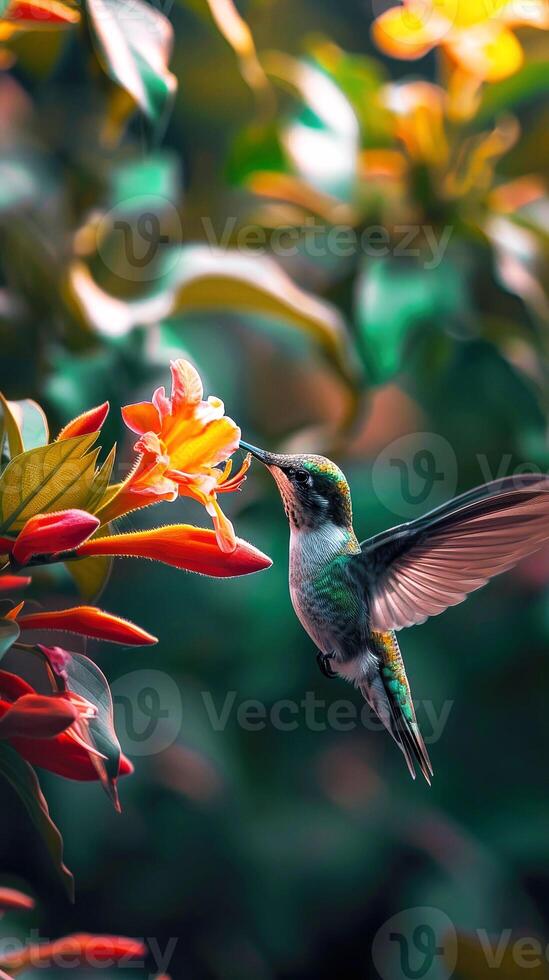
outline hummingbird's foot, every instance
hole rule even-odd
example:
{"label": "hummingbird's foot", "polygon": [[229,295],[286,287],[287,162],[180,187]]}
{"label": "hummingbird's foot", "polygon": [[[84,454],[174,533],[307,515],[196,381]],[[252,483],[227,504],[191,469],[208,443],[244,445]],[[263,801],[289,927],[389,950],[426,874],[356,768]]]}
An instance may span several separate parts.
{"label": "hummingbird's foot", "polygon": [[329,663],[334,657],[334,653],[328,654],[318,651],[316,658],[319,668],[324,675],[325,676],[331,679],[338,676]]}

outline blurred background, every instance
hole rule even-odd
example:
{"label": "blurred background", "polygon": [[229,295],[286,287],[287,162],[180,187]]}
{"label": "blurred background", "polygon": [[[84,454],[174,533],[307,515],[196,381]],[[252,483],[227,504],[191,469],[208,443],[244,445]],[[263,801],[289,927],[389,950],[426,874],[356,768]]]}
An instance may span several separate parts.
{"label": "blurred background", "polygon": [[[170,357],[189,357],[251,442],[269,448],[320,451],[333,457],[349,476],[359,537],[413,518],[458,492],[497,476],[549,466],[547,201],[549,52],[544,31],[518,27],[525,61],[505,78],[462,70],[441,42],[417,62],[392,58],[373,44],[369,28],[387,5],[347,0],[251,0],[237,4],[255,39],[232,31],[222,7],[195,0],[148,8],[173,25],[173,52],[139,15],[130,19],[128,49],[142,70],[145,94],[123,83],[112,48],[101,34],[97,3],[68,7],[67,24],[16,25],[0,54],[0,387],[9,398],[34,397],[45,406],[53,431],[81,411],[108,398],[112,409],[102,437],[130,466],[133,442],[118,411],[168,381]],[[102,607],[136,620],[160,639],[153,651],[88,647],[112,682],[119,738],[137,770],[120,785],[123,814],[117,816],[98,787],[40,777],[77,880],[77,903],[69,906],[14,796],[2,793],[0,864],[5,883],[25,885],[39,898],[36,924],[46,938],[72,931],[112,932],[149,938],[152,952],[168,950],[172,980],[310,980],[341,975],[360,978],[523,976],[514,943],[534,936],[543,942],[528,975],[549,976],[545,945],[549,915],[547,648],[549,641],[549,553],[540,553],[445,615],[401,634],[402,650],[435,773],[432,787],[410,780],[398,749],[363,710],[358,692],[323,677],[290,605],[287,580],[288,526],[273,482],[254,464],[242,494],[225,499],[237,533],[274,557],[270,571],[223,583],[144,562],[117,562],[101,596]],[[183,500],[123,519],[122,530],[182,520],[204,524],[199,505]],[[74,602],[77,591],[62,570],[48,569],[37,584],[36,601]]]}

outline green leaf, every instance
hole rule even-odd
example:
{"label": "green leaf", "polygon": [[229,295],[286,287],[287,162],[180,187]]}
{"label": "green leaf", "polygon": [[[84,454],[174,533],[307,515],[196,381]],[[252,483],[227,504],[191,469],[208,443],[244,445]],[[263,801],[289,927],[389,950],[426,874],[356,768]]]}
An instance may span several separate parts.
{"label": "green leaf", "polygon": [[0,407],[3,412],[5,429],[7,433],[12,458],[25,450],[30,450],[44,445],[48,442],[49,432],[46,417],[40,405],[31,399],[27,399],[16,401],[7,401],[0,392]]}
{"label": "green leaf", "polygon": [[6,778],[18,795],[32,821],[44,840],[71,901],[74,901],[74,878],[63,862],[63,842],[61,834],[49,815],[48,805],[43,795],[34,769],[12,748],[4,742],[0,742],[0,773]]}
{"label": "green leaf", "polygon": [[361,125],[361,133],[365,145],[378,147],[382,144],[390,145],[393,139],[394,125],[389,111],[384,104],[380,92],[382,85],[388,81],[387,71],[376,59],[360,54],[346,52],[338,47],[329,40],[315,40],[310,48],[310,53],[318,67],[326,73],[349,101]]}
{"label": "green leaf", "polygon": [[20,635],[20,629],[16,622],[10,620],[2,619],[0,621],[0,660],[9,650]]}
{"label": "green leaf", "polygon": [[287,155],[298,175],[320,191],[348,202],[353,196],[360,139],[358,120],[350,102],[340,88],[324,70],[312,62],[303,60],[299,61],[279,53],[274,53],[264,59],[267,72],[293,89],[297,94],[301,103],[299,111],[288,119],[282,131],[281,139]]}
{"label": "green leaf", "polygon": [[114,465],[116,453],[116,445],[114,445],[108,455],[98,472],[94,476],[89,496],[86,505],[86,509],[91,513],[95,513],[103,501],[112,473]]}
{"label": "green leaf", "polygon": [[311,336],[322,348],[343,377],[352,384],[356,384],[360,371],[346,323],[336,307],[297,286],[269,256],[243,254],[237,251],[201,245],[191,245],[172,249],[163,256],[164,273],[157,283],[157,292],[146,299],[125,303],[102,290],[92,278],[88,268],[81,263],[72,268],[71,285],[74,298],[88,322],[97,332],[110,336],[122,336],[136,326],[154,323],[174,315],[195,311],[249,313],[277,319]]}
{"label": "green leaf", "polygon": [[159,205],[168,202],[174,203],[179,199],[181,191],[181,167],[179,159],[175,153],[164,151],[150,153],[142,159],[126,162],[118,166],[112,174],[108,206],[124,214],[142,214],[146,209],[156,211]]}
{"label": "green leaf", "polygon": [[35,514],[75,507],[84,508],[93,482],[97,452],[86,453],[97,439],[98,432],[61,441],[23,453],[11,461],[0,478],[0,533],[21,528],[27,519]]}
{"label": "green leaf", "polygon": [[182,248],[179,253],[179,261],[169,275],[173,284],[173,297],[170,309],[171,314],[200,311],[223,312],[229,311],[254,313],[282,320],[312,337],[323,349],[347,380],[357,381],[357,366],[347,326],[336,307],[297,286],[270,257],[245,255],[238,252],[196,245]]}
{"label": "green leaf", "polygon": [[528,62],[515,74],[501,81],[484,86],[482,101],[475,119],[479,123],[485,123],[501,112],[506,112],[518,107],[526,101],[535,99],[549,92],[549,61]]}
{"label": "green leaf", "polygon": [[441,330],[463,326],[469,313],[469,301],[464,276],[455,264],[447,258],[435,268],[427,269],[419,264],[390,256],[371,260],[365,267],[358,282],[356,301],[356,317],[364,362],[372,383],[385,383],[400,370],[408,342],[413,332],[421,327],[433,326]]}
{"label": "green leaf", "polygon": [[97,665],[87,657],[81,654],[70,652],[66,667],[69,689],[85,698],[97,707],[98,711],[96,718],[89,721],[89,728],[97,748],[106,756],[105,767],[111,780],[115,780],[119,771],[121,748],[114,727],[112,695],[107,680]]}
{"label": "green leaf", "polygon": [[128,93],[143,112],[153,123],[158,124],[165,120],[171,105],[177,86],[177,78],[167,69],[173,42],[173,31],[169,20],[160,12],[141,0],[85,0],[92,37],[96,44],[98,56],[107,74]]}

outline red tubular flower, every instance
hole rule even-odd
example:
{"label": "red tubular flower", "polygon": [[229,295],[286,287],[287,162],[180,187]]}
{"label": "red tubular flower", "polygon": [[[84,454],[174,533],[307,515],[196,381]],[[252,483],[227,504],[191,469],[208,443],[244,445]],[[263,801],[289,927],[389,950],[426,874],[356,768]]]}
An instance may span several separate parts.
{"label": "red tubular flower", "polygon": [[[97,765],[91,760],[94,753],[91,746],[86,746],[77,731],[70,726],[57,735],[49,738],[16,735],[9,738],[9,742],[20,754],[27,761],[66,778],[81,781],[100,781]],[[0,670],[0,721],[12,710],[18,701],[32,695],[36,697],[36,693],[28,683],[16,675]],[[79,718],[89,717],[94,707],[71,691],[62,697],[68,697],[71,703],[77,710]],[[118,774],[122,776],[133,772],[133,766],[127,758],[122,754]]]}
{"label": "red tubular flower", "polygon": [[[214,531],[189,525],[169,525],[159,528],[92,539],[88,541],[77,550],[78,557],[118,555],[124,557],[143,557],[159,561],[186,570],[216,577],[232,577],[259,571],[272,566],[272,560],[250,544],[237,538],[234,550],[230,552],[221,552]],[[21,626],[29,617],[23,617],[19,622]]]}
{"label": "red tubular flower", "polygon": [[79,716],[79,710],[65,695],[53,695],[47,696],[30,693],[20,696],[12,706],[8,708],[0,719],[0,739],[7,739],[20,736],[25,737],[50,739],[69,728]]}
{"label": "red tubular flower", "polygon": [[56,554],[76,547],[81,544],[96,531],[100,523],[98,518],[82,510],[69,509],[63,511],[35,515],[27,521],[12,546],[12,556],[19,565],[25,565],[35,555]]}
{"label": "red tubular flower", "polygon": [[144,957],[147,951],[146,946],[140,941],[120,936],[98,936],[84,933],[80,933],[61,938],[57,940],[40,944],[32,944],[20,951],[11,952],[1,958],[1,965],[11,971],[18,972],[31,968],[88,966],[92,968],[101,964],[127,963],[129,959],[136,957]]}
{"label": "red tubular flower", "polygon": [[0,915],[4,912],[11,909],[20,910],[32,910],[35,906],[35,902],[33,898],[17,890],[9,888],[0,888]]}
{"label": "red tubular flower", "polygon": [[61,430],[57,438],[58,441],[99,431],[104,423],[109,411],[109,401],[103,402],[103,404],[83,413],[71,421]]}
{"label": "red tubular flower", "polygon": [[129,621],[91,606],[77,606],[69,609],[34,613],[17,618],[18,625],[23,630],[51,630],[75,633],[97,639],[129,645],[155,644],[158,639]]}
{"label": "red tubular flower", "polygon": [[31,582],[31,578],[27,576],[4,575],[0,577],[0,592],[10,591],[14,591],[17,589],[25,587]]}

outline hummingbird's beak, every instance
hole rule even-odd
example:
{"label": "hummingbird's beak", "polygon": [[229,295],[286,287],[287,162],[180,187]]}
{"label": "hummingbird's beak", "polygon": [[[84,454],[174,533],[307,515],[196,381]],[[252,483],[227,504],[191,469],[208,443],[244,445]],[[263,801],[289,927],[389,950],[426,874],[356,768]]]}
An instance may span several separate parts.
{"label": "hummingbird's beak", "polygon": [[249,444],[241,440],[240,443],[240,447],[251,453],[257,459],[267,466],[271,465],[273,461],[273,454],[267,452],[259,448]]}

